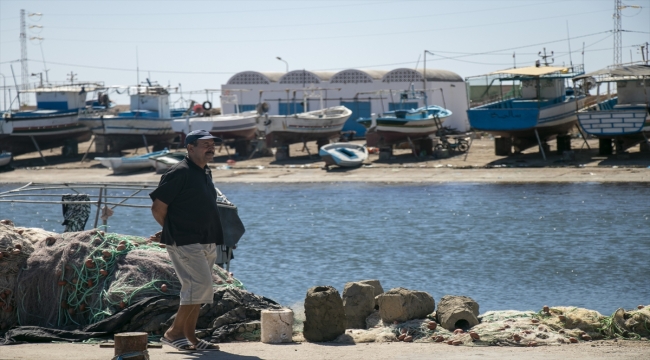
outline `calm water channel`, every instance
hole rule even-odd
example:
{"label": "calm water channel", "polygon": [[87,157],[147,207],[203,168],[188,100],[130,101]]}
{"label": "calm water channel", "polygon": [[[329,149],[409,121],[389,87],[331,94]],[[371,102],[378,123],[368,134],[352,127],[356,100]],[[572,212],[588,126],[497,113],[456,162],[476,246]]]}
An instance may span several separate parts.
{"label": "calm water channel", "polygon": [[[427,291],[438,301],[445,294],[470,296],[479,302],[481,310],[538,310],[543,305],[570,305],[594,309],[608,315],[619,307],[629,308],[650,303],[650,208],[650,186],[645,184],[544,184],[508,185],[464,184],[397,185],[332,183],[333,184],[225,184],[218,187],[239,207],[247,232],[236,251],[231,270],[252,291],[288,305],[303,301],[307,288],[317,285],[333,285],[341,292],[345,282],[366,279],[379,279],[385,289],[400,287]],[[0,218],[11,218],[17,225],[62,231],[61,205],[0,204]],[[147,209],[118,208],[109,222],[111,232],[147,236],[159,229]],[[0,192],[17,186],[0,185]]]}

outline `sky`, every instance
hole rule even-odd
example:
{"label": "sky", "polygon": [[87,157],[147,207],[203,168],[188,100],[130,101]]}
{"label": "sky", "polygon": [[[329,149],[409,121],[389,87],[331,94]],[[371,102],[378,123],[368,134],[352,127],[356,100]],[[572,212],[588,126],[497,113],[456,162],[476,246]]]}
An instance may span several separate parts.
{"label": "sky", "polygon": [[[27,59],[30,73],[46,73],[50,82],[65,82],[72,72],[79,81],[102,81],[107,85],[134,85],[147,79],[182,89],[172,100],[185,99],[206,100],[205,89],[217,89],[236,73],[247,70],[280,72],[297,69],[336,71],[353,68],[390,70],[402,67],[422,69],[426,50],[427,68],[451,70],[464,78],[501,69],[533,65],[540,51],[553,54],[554,65],[585,64],[585,71],[594,71],[613,63],[613,37],[615,0],[510,0],[327,0],[248,1],[214,0],[196,1],[134,0],[122,1],[0,0],[0,72],[8,86],[13,84],[11,65],[20,84],[20,9],[35,15],[27,17]],[[650,42],[650,0],[625,0],[622,11],[622,55],[624,63],[641,60],[640,45]],[[112,97],[119,103],[129,103],[126,97]],[[0,100],[0,108],[5,109],[4,96]],[[40,80],[37,75],[30,78],[30,83]]]}

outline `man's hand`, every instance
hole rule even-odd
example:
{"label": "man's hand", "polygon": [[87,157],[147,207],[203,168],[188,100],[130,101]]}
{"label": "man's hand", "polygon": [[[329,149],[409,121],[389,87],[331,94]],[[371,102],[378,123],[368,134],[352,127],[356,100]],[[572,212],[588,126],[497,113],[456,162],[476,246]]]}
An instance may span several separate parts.
{"label": "man's hand", "polygon": [[162,231],[163,230],[159,231],[153,235],[150,236],[148,240],[148,242],[159,242],[161,241],[161,237]]}

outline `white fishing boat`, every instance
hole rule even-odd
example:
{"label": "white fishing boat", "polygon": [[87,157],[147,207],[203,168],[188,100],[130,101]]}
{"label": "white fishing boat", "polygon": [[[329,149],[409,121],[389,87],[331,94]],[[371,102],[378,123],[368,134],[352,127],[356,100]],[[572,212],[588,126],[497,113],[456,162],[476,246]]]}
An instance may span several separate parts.
{"label": "white fishing boat", "polygon": [[325,162],[326,166],[333,165],[337,165],[341,167],[356,167],[361,166],[363,162],[368,158],[368,152],[366,146],[350,143],[331,143],[333,144],[323,145],[319,151],[320,158]]}
{"label": "white fishing boat", "polygon": [[[597,84],[597,103],[580,110],[577,115],[581,127],[585,133],[599,138],[599,150],[601,155],[610,155],[615,147],[617,155],[618,154],[638,144],[647,149],[650,135],[650,65],[644,64],[634,64],[603,69],[574,78],[577,83],[581,80]],[[600,94],[600,84],[607,84],[608,93],[604,95]],[[616,93],[612,93],[611,83],[616,84]]]}
{"label": "white fishing boat", "polygon": [[[90,140],[90,131],[78,122],[78,111],[85,106],[87,94],[103,87],[102,82],[92,82],[90,83],[53,83],[30,85],[29,89],[20,91],[17,101],[20,101],[20,95],[35,93],[36,103],[36,108],[32,110],[9,110],[2,113],[0,124],[0,150],[10,151],[16,155],[23,153],[63,146],[68,146],[76,152],[78,142]],[[64,149],[64,154],[70,151]]]}
{"label": "white fishing boat", "polygon": [[157,174],[161,174],[167,171],[167,170],[181,161],[186,157],[187,153],[185,152],[170,152],[150,157],[149,161],[154,168]]}
{"label": "white fishing boat", "polygon": [[170,151],[166,149],[137,156],[113,157],[96,157],[95,160],[97,160],[104,166],[113,170],[113,174],[118,174],[146,169],[152,167],[150,160],[150,158],[156,156],[168,153]]}
{"label": "white fishing boat", "polygon": [[257,111],[253,111],[239,112],[238,100],[236,95],[221,95],[220,99],[223,111],[224,104],[234,104],[235,113],[196,117],[187,117],[183,119],[175,119],[172,123],[172,127],[175,132],[187,134],[191,131],[198,130],[204,130],[208,131],[213,135],[225,140],[241,140],[248,141],[254,139],[257,128],[257,119],[259,115]]}
{"label": "white fishing boat", "polygon": [[352,113],[352,111],[344,106],[336,106],[323,109],[290,115],[266,115],[262,117],[267,146],[274,147],[316,140],[317,141],[329,141],[330,139],[338,137],[343,126]]}
{"label": "white fishing boat", "polygon": [[195,116],[191,109],[170,109],[169,89],[149,82],[149,85],[128,87],[128,92],[130,96],[130,110],[116,113],[107,110],[103,111],[88,108],[79,111],[79,122],[91,130],[94,135],[104,137],[113,143],[113,150],[118,150],[134,146],[151,145],[165,148],[177,134],[172,128],[172,120]]}
{"label": "white fishing boat", "polygon": [[6,166],[7,165],[11,162],[12,158],[12,153],[8,152],[3,152],[1,153],[0,154],[0,167]]}

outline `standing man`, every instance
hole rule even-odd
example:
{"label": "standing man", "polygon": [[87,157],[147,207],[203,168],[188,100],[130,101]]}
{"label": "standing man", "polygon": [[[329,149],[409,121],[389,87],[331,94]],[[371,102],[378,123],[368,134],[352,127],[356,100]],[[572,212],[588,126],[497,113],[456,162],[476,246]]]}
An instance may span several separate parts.
{"label": "standing man", "polygon": [[153,204],[151,209],[154,218],[162,226],[161,243],[165,244],[166,248],[182,287],[180,294],[180,306],[172,325],[165,333],[160,341],[179,350],[219,350],[219,346],[196,338],[195,330],[201,304],[211,304],[213,300],[213,286],[212,271],[216,258],[216,246],[223,244],[223,235],[216,202],[217,194],[212,180],[210,168],[206,165],[214,158],[215,137],[205,130],[197,130],[189,133],[185,140],[187,155],[183,160],[169,170],[162,176],[158,187],[150,194]]}

